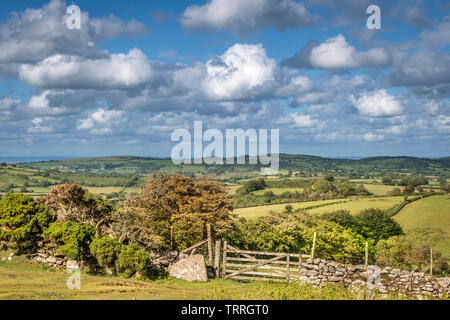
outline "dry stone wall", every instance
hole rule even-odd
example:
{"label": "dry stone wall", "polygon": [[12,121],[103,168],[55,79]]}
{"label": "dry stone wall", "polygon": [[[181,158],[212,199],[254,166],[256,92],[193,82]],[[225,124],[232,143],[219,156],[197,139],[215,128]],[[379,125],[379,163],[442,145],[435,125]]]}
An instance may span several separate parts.
{"label": "dry stone wall", "polygon": [[302,266],[299,280],[310,283],[314,286],[319,286],[325,283],[341,283],[348,287],[360,289],[367,288],[371,290],[378,289],[381,294],[398,293],[423,298],[429,297],[438,298],[444,297],[450,295],[450,278],[443,278],[431,277],[422,272],[400,270],[388,267],[382,268],[375,266],[370,266],[366,269],[363,265],[357,266],[349,265],[318,259],[308,259]]}

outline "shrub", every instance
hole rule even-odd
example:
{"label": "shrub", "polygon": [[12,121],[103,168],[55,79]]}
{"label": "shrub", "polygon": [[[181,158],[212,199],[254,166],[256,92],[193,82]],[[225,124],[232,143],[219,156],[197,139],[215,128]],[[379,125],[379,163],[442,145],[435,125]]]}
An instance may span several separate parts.
{"label": "shrub", "polygon": [[[430,260],[430,252],[431,246],[427,243],[418,241],[410,236],[397,236],[384,240],[380,240],[376,246],[376,264],[382,266],[389,266],[404,269],[413,269],[417,271],[422,271],[429,272]],[[433,274],[438,275],[447,276],[450,272],[450,266],[440,252],[434,250],[433,255]]]}
{"label": "shrub", "polygon": [[7,194],[0,202],[0,241],[4,241],[9,242],[12,246],[21,250],[28,249],[37,246],[37,241],[40,237],[44,228],[48,226],[51,221],[51,215],[45,208],[34,201],[32,197],[19,194]]}
{"label": "shrub", "polygon": [[85,258],[89,255],[89,245],[95,234],[95,228],[91,225],[81,225],[72,221],[66,222],[55,222],[51,224],[49,228],[44,231],[44,238],[48,241],[53,242],[53,244],[57,246],[59,252],[71,259],[78,260]]}
{"label": "shrub", "polygon": [[402,235],[403,231],[399,223],[390,217],[389,214],[379,209],[368,209],[359,213],[355,216],[356,220],[356,226],[355,231],[357,232],[366,238],[370,238],[375,240],[375,243],[382,239],[386,239],[392,236]]}
{"label": "shrub", "polygon": [[146,271],[151,265],[150,255],[147,252],[141,251],[138,245],[134,243],[123,247],[118,257],[117,263],[116,263],[118,271],[124,274],[125,276],[130,277],[137,273],[137,272],[142,273]]}
{"label": "shrub", "polygon": [[115,239],[110,237],[104,237],[102,238],[95,238],[92,242],[89,247],[90,248],[90,252],[96,259],[99,266],[105,268],[110,268],[108,269],[114,268],[117,260],[122,249],[122,244]]}

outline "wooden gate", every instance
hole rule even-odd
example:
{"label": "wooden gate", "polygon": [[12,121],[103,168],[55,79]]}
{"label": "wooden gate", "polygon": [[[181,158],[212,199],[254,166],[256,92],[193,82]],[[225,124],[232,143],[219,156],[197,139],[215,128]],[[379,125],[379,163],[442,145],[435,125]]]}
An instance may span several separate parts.
{"label": "wooden gate", "polygon": [[287,253],[266,252],[242,250],[237,249],[229,245],[225,241],[222,251],[223,255],[222,260],[222,277],[225,279],[252,280],[259,280],[281,282],[289,282],[299,278],[303,259],[311,258],[310,255],[293,254]]}

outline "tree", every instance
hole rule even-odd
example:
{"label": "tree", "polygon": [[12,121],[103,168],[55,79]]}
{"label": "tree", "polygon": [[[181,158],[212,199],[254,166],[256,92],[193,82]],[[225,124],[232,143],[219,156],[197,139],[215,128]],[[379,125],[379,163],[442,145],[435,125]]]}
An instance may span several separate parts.
{"label": "tree", "polygon": [[51,221],[51,216],[45,207],[35,202],[32,197],[27,196],[20,194],[7,194],[0,202],[0,241],[4,241],[8,242],[14,247],[20,250],[30,249],[36,246],[36,242],[40,239],[43,229],[47,227]]}
{"label": "tree", "polygon": [[356,220],[355,231],[367,238],[373,239],[377,242],[382,239],[386,239],[392,236],[400,235],[404,234],[403,233],[401,226],[385,212],[379,209],[367,209],[357,214],[355,217]]}
{"label": "tree", "polygon": [[289,204],[285,206],[285,208],[284,213],[292,213],[293,211],[293,206]]}
{"label": "tree", "polygon": [[393,184],[393,180],[392,177],[388,176],[383,176],[382,179],[382,184],[387,185],[391,185]]}
{"label": "tree", "polygon": [[333,174],[330,173],[330,174],[325,175],[324,178],[326,180],[332,182],[334,181],[334,177]]}
{"label": "tree", "polygon": [[158,249],[167,248],[171,241],[171,230],[173,230],[173,241],[176,247],[180,249],[185,248],[205,238],[205,224],[211,224],[215,237],[221,237],[231,228],[233,216],[231,200],[227,193],[226,189],[216,182],[207,180],[200,180],[176,174],[155,173],[148,181],[138,194],[131,197],[122,202],[113,217],[115,221],[113,228],[114,233],[121,242],[134,242],[146,248],[154,248]]}
{"label": "tree", "polygon": [[4,162],[0,164],[1,167],[7,167],[7,163]]}
{"label": "tree", "polygon": [[40,202],[46,206],[53,215],[55,219],[60,222],[72,221],[81,224],[92,224],[95,228],[98,235],[105,231],[112,209],[112,207],[108,204],[99,196],[87,192],[81,187],[73,183],[69,183],[54,187],[50,191],[44,198],[40,199]]}

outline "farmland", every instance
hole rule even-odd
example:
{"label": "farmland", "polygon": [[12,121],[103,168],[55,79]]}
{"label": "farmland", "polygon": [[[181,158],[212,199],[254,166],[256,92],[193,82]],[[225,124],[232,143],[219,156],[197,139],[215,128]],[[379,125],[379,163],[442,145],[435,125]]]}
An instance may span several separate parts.
{"label": "farmland", "polygon": [[408,205],[393,218],[400,223],[406,233],[415,233],[425,238],[424,240],[433,241],[437,249],[447,256],[450,256],[450,196],[436,196],[423,199],[414,202]]}
{"label": "farmland", "polygon": [[[399,204],[403,201],[403,197],[382,197],[378,198],[350,199],[341,200],[337,199],[331,200],[315,201],[311,201],[296,203],[291,203],[293,210],[300,209],[304,209],[313,214],[319,214],[325,212],[329,212],[341,210],[347,210],[354,214],[366,209],[372,208],[376,208],[384,210],[391,208],[395,205]],[[275,212],[282,212],[287,204],[278,204],[276,205],[260,206],[256,207],[240,208],[235,210],[235,213],[244,218],[255,218],[267,215],[272,211]]]}

